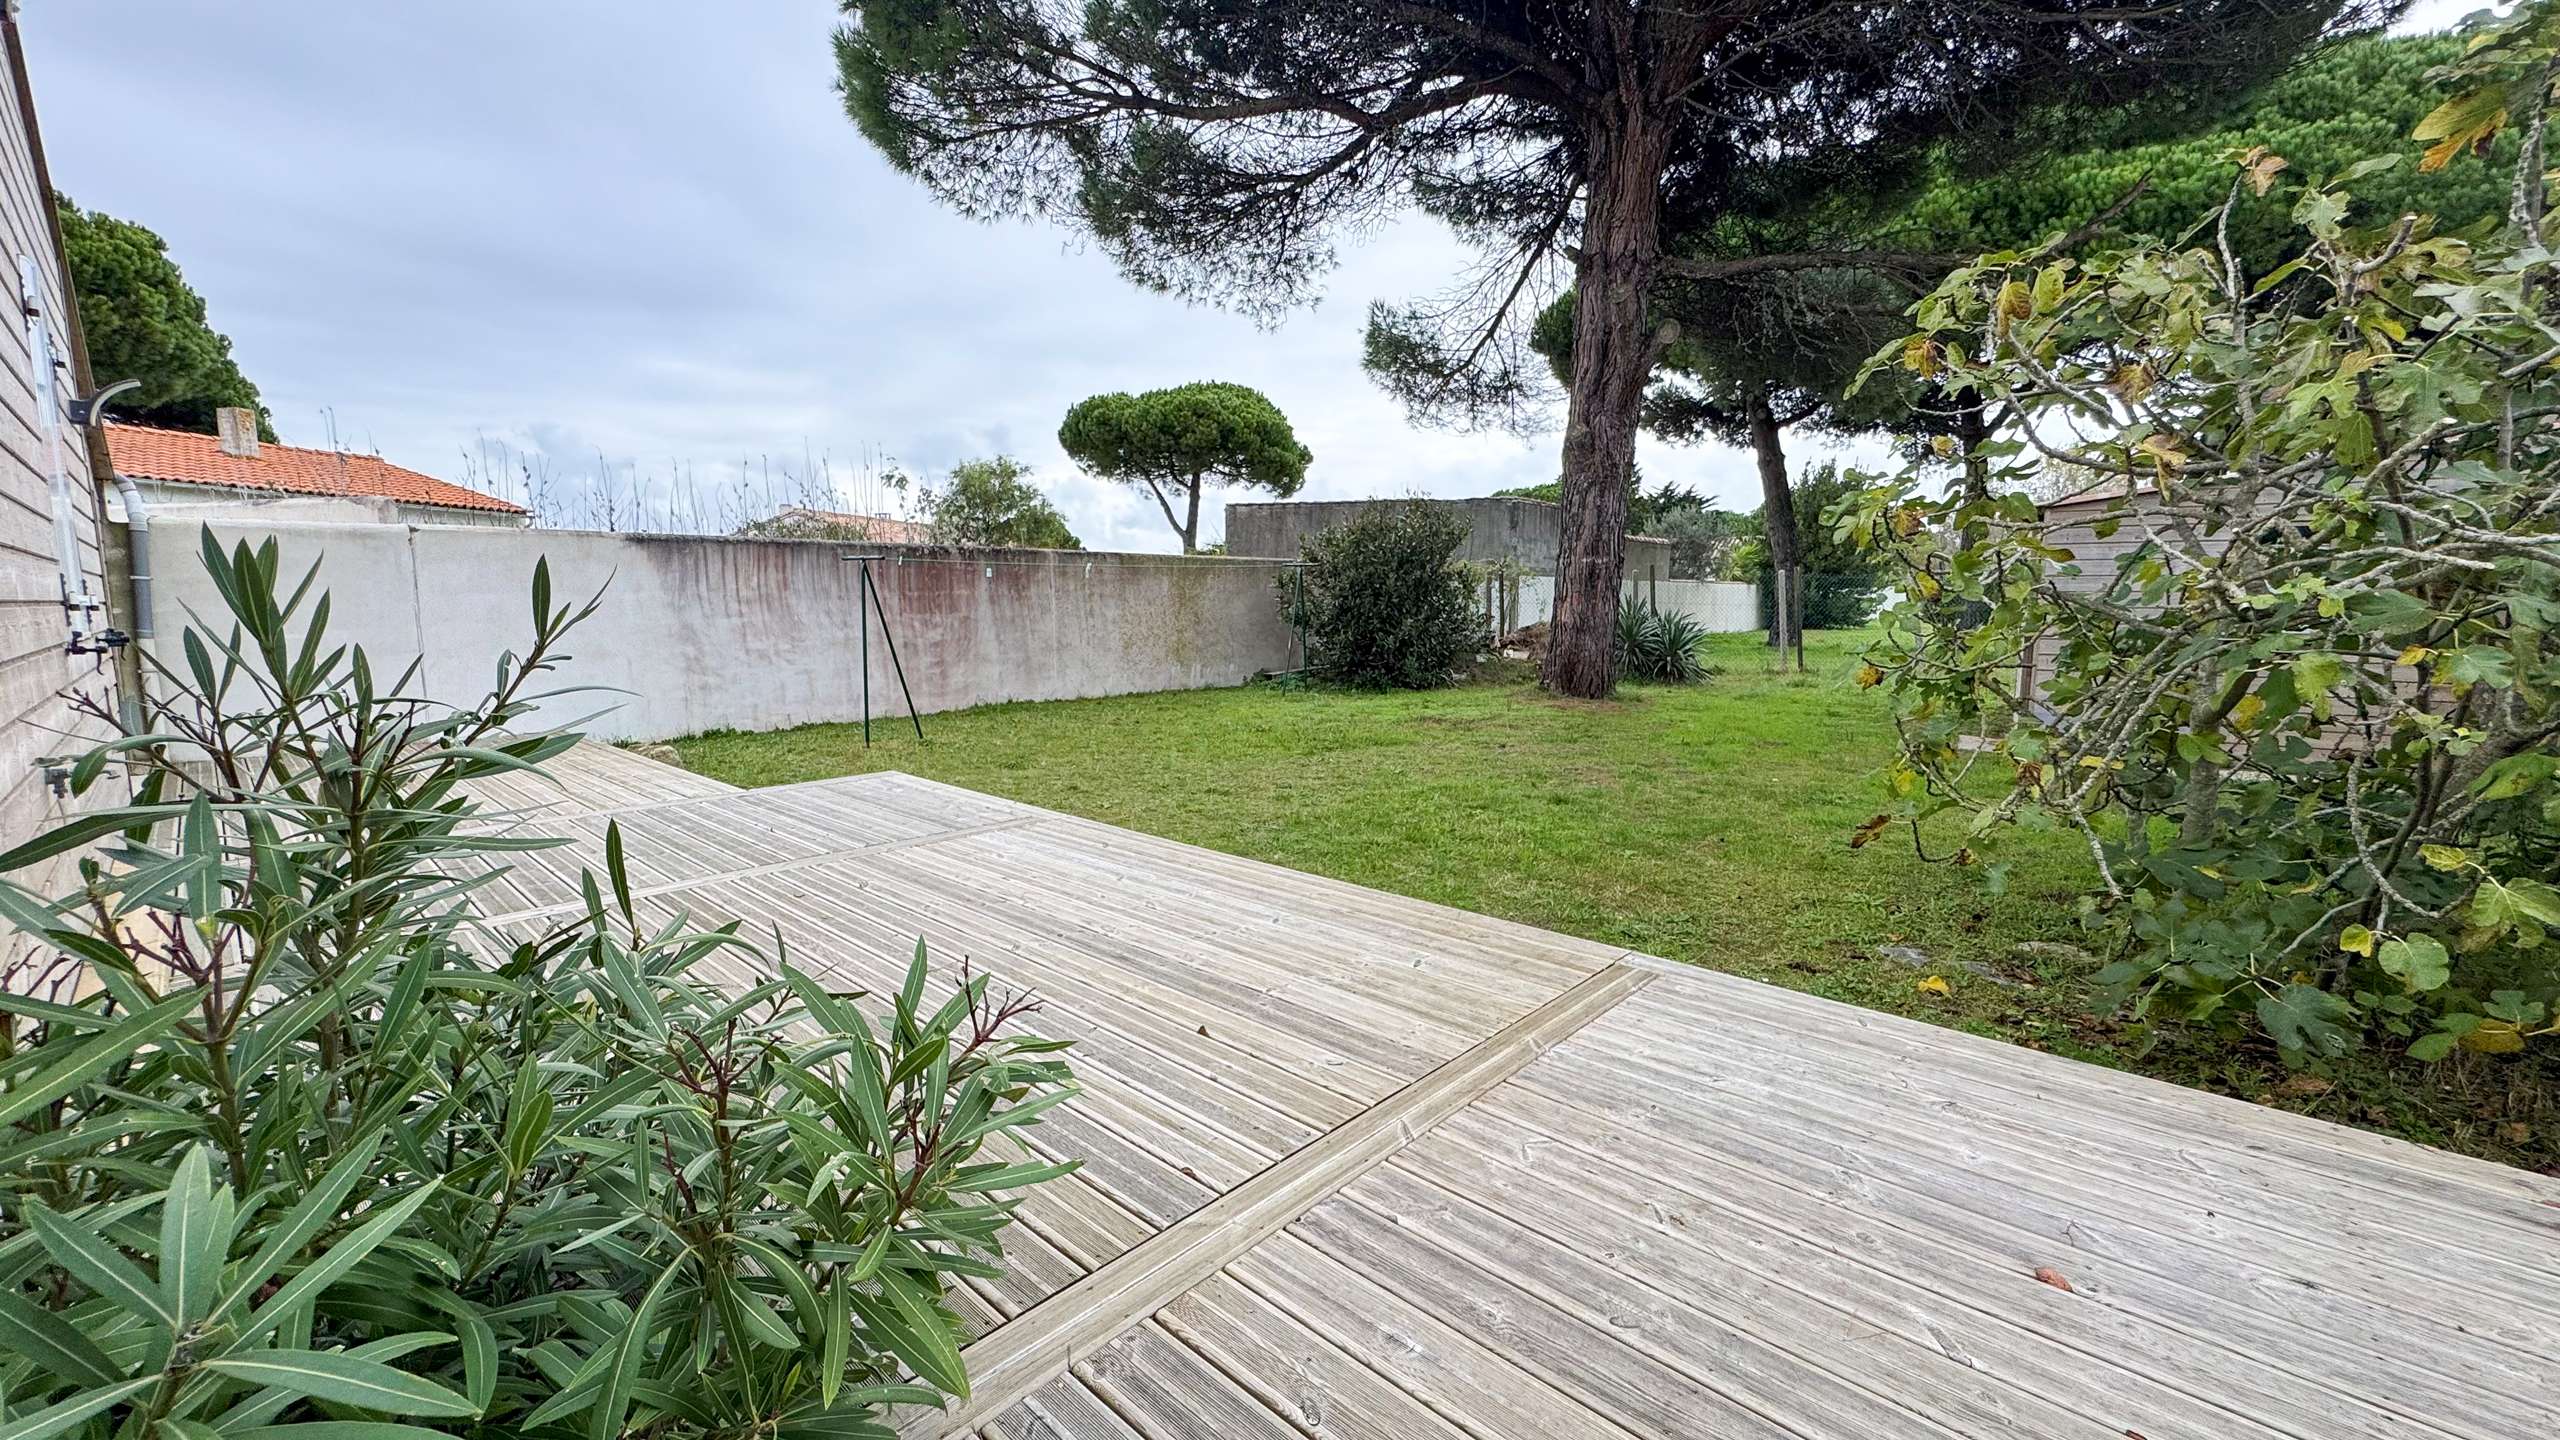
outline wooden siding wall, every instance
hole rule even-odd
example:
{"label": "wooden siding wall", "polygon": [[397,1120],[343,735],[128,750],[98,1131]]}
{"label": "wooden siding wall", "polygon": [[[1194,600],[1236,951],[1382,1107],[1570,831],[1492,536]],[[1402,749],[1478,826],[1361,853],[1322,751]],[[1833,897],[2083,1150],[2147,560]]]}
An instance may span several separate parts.
{"label": "wooden siding wall", "polygon": [[[2054,584],[2069,594],[2101,595],[2116,584],[2123,561],[2150,541],[2137,512],[2153,508],[2153,501],[2139,501],[2133,510],[2118,512],[2122,522],[2112,535],[2100,539],[2094,527],[2109,513],[2111,502],[2102,500],[2047,507],[2047,518],[2059,522],[2046,539],[2074,554],[2079,575],[2054,577]],[[2338,690],[2335,720],[2314,740],[2314,753],[2328,753],[2344,748],[2368,749],[2380,743],[2388,727],[2391,713],[2359,702],[2351,685]],[[2053,676],[2059,643],[2050,632],[2037,639],[2020,679],[2019,698],[2036,698]],[[2391,668],[2391,685],[2405,700],[2427,689],[2427,678],[2415,667],[2395,665]],[[2428,706],[2439,714],[2453,707],[2450,694],[2438,690]],[[2219,554],[2229,541],[2219,535],[2204,537],[2206,553]]]}
{"label": "wooden siding wall", "polygon": [[[2078,576],[2054,576],[2054,584],[2067,593],[2099,595],[2115,584],[2122,560],[2148,542],[2148,535],[2132,515],[2126,514],[2116,532],[2102,540],[2094,526],[2108,514],[2112,501],[2101,500],[2047,506],[2047,519],[2061,523],[2045,538],[2075,555]],[[2051,675],[2058,642],[2050,633],[2037,639],[2019,687],[2021,698],[2036,696]]]}
{"label": "wooden siding wall", "polygon": [[[38,387],[23,314],[0,324],[0,844],[14,846],[67,813],[44,779],[39,758],[72,752],[93,729],[74,716],[66,693],[74,687],[104,696],[113,690],[114,670],[93,657],[66,655],[67,628],[55,555],[47,450],[39,420]],[[14,302],[19,290],[19,257],[34,257],[59,362],[57,398],[66,403],[76,390],[74,331],[34,122],[22,100],[28,92],[13,21],[0,57],[10,73],[0,79],[0,250],[0,281]],[[92,594],[104,595],[98,500],[81,437],[66,421],[60,435],[75,502],[79,552]],[[51,873],[27,872],[9,878],[41,889],[61,883],[63,866]]]}

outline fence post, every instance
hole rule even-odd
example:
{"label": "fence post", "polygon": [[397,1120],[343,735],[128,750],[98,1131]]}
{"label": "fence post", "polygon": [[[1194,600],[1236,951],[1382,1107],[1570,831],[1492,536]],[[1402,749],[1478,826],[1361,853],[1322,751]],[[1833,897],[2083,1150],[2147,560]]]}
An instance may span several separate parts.
{"label": "fence post", "polygon": [[1791,611],[1794,623],[1792,632],[1797,671],[1801,673],[1806,669],[1804,647],[1807,583],[1804,572],[1798,567],[1794,574],[1794,586],[1795,596]]}
{"label": "fence post", "polygon": [[1790,580],[1791,567],[1779,567],[1772,572],[1772,594],[1774,629],[1774,642],[1780,662],[1780,670],[1784,669],[1788,652]]}

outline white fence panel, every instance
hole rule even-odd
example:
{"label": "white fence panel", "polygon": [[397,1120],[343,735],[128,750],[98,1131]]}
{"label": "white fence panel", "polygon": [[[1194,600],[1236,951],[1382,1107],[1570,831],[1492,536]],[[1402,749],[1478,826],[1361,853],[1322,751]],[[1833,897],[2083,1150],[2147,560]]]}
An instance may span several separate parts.
{"label": "white fence panel", "polygon": [[[1747,582],[1628,579],[1621,590],[1626,599],[1653,598],[1662,610],[1687,614],[1711,633],[1742,633],[1761,629],[1757,587]],[[1549,576],[1530,576],[1518,581],[1516,614],[1521,627],[1552,619],[1555,579]]]}

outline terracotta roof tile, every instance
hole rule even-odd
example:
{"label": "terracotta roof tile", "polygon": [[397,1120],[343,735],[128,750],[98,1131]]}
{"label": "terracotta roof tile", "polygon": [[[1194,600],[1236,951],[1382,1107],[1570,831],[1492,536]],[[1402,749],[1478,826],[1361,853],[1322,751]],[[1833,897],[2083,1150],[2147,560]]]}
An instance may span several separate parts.
{"label": "terracotta roof tile", "polygon": [[105,426],[112,461],[119,473],[138,479],[316,495],[375,497],[424,506],[513,514],[529,514],[522,506],[388,463],[378,457],[266,443],[255,458],[225,454],[211,435],[116,423]]}

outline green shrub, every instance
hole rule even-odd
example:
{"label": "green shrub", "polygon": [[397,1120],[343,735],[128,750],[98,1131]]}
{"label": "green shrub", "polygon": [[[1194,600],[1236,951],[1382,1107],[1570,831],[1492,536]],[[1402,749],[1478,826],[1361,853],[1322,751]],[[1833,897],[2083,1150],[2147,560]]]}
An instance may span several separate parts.
{"label": "green shrub", "polygon": [[1704,626],[1684,612],[1662,610],[1645,598],[1624,601],[1619,610],[1615,635],[1615,656],[1621,675],[1630,679],[1671,683],[1690,683],[1706,678],[1711,672],[1701,653],[1709,635]]}
{"label": "green shrub", "polygon": [[0,859],[8,871],[103,840],[78,892],[52,901],[0,884],[0,909],[58,960],[0,1003],[0,1380],[16,1436],[282,1437],[876,1435],[884,1406],[965,1391],[944,1285],[953,1274],[993,1274],[1010,1192],[1070,1169],[982,1154],[1072,1091],[1053,1045],[1012,1032],[1030,1004],[994,997],[983,977],[930,1004],[923,949],[880,1020],[736,933],[648,915],[632,896],[614,828],[577,913],[493,933],[461,908],[506,852],[562,842],[501,836],[471,822],[468,781],[539,764],[575,737],[510,734],[586,606],[555,606],[536,568],[531,647],[500,662],[493,694],[466,708],[433,705],[376,676],[361,649],[333,647],[312,575],[283,589],[273,544],[224,553],[206,536],[205,560],[235,622],[226,637],[191,630],[136,732],[82,758],[73,781],[86,790],[118,763],[145,776],[135,800],[68,823]]}
{"label": "green shrub", "polygon": [[1455,556],[1467,533],[1464,523],[1444,507],[1418,500],[1380,502],[1302,542],[1303,573],[1279,577],[1283,604],[1306,637],[1311,666],[1333,680],[1366,687],[1425,689],[1450,684],[1462,668],[1488,648],[1490,637],[1466,568]]}
{"label": "green shrub", "polygon": [[[1957,859],[1991,865],[2012,827],[2076,832],[2097,872],[2086,915],[2122,947],[2099,977],[2138,1018],[2263,1037],[2298,1062],[2380,1041],[2421,1059],[2523,1051],[2560,1037],[2560,645],[2560,431],[2560,373],[2550,364],[2560,272],[2541,233],[2446,230],[2418,212],[2368,230],[2348,224],[2373,184],[2425,198],[2435,168],[2451,166],[2460,193],[2504,126],[2541,136],[2560,50],[2560,10],[2545,0],[2490,18],[2448,72],[2458,93],[2418,128],[2431,147],[2411,180],[2408,147],[2332,171],[2259,150],[2235,157],[2223,205],[2180,247],[2143,243],[2067,257],[2003,253],[1961,268],[1913,310],[1922,329],[1875,359],[1981,401],[2008,436],[1977,454],[2005,483],[1931,499],[1922,476],[1842,503],[1840,531],[1866,536],[1903,568],[1903,593],[1863,681],[1890,684],[1904,757],[1890,777],[1895,812],[1918,821],[1954,809],[1970,818]],[[2298,226],[2284,264],[2256,275],[2221,238],[2227,218],[2273,195]],[[2516,215],[2539,232],[2547,178],[2538,138],[2512,175]],[[2044,511],[2024,488],[2057,472],[2105,479],[2092,503]],[[2013,705],[2019,656],[2037,656],[2034,704]]]}

